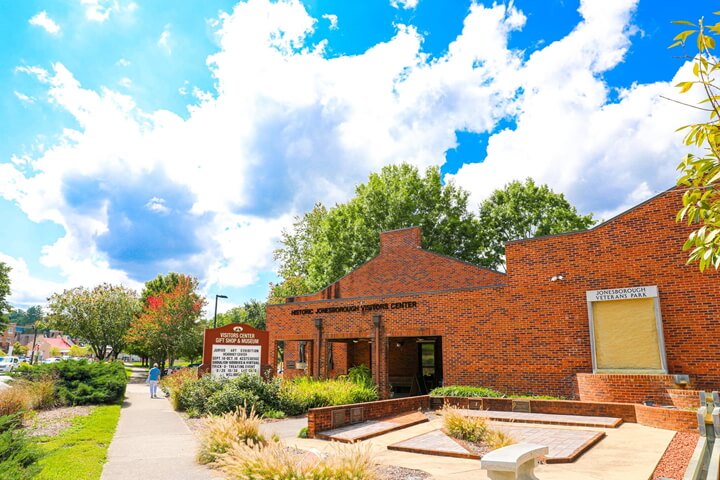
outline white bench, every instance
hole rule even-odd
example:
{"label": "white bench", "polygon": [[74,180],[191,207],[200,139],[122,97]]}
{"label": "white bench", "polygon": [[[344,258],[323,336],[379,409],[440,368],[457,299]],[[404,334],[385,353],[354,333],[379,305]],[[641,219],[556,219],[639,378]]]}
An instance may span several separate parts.
{"label": "white bench", "polygon": [[547,454],[550,450],[547,446],[525,443],[520,443],[492,451],[482,457],[481,462],[481,468],[488,471],[488,475],[491,480],[538,480],[534,473],[537,458]]}

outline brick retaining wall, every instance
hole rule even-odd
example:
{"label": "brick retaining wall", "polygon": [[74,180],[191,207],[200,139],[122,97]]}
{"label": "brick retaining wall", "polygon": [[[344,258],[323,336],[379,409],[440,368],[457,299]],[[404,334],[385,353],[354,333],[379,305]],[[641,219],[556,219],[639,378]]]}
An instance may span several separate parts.
{"label": "brick retaining wall", "polygon": [[577,373],[577,380],[579,396],[582,401],[603,402],[641,403],[648,400],[660,405],[674,405],[679,407],[696,405],[697,401],[692,405],[688,405],[686,399],[677,399],[682,404],[677,406],[669,393],[671,389],[677,397],[681,396],[676,392],[697,392],[680,388],[674,381],[672,375],[595,374]]}
{"label": "brick retaining wall", "polygon": [[369,420],[376,419],[417,410],[429,410],[429,395],[421,396],[362,403],[318,408],[310,409],[308,413],[308,437],[313,438],[317,432],[321,432],[332,428],[332,413],[335,411],[359,407],[363,407],[363,420]]}

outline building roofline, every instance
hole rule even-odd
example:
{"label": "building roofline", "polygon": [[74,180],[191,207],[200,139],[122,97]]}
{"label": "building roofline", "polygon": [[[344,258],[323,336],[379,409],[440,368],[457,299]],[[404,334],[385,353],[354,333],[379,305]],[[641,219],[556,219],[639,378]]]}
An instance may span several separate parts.
{"label": "building roofline", "polygon": [[[357,270],[379,257],[383,253],[379,250],[378,254],[355,267],[349,272],[340,277],[331,283],[313,292],[285,298],[293,298],[316,295],[331,287],[350,275]],[[470,262],[450,256],[419,247],[418,250],[453,261],[465,264],[472,267],[503,275],[507,274],[490,268],[474,264]],[[422,228],[418,226],[413,226],[393,230],[380,232],[380,234],[388,233],[417,228]],[[302,303],[300,302],[285,302],[288,303]]]}
{"label": "building roofline", "polygon": [[586,230],[578,230],[529,238],[506,241],[505,245],[532,241],[541,240],[549,238],[587,233],[603,227],[608,224],[615,221],[637,209],[677,189],[677,186],[673,186],[668,189],[656,194],[640,203],[637,204],[619,213],[607,220],[601,222]]}
{"label": "building roofline", "polygon": [[507,287],[507,284],[495,284],[490,285],[471,287],[466,287],[450,289],[434,290],[412,292],[392,293],[379,295],[375,295],[329,299],[308,300],[304,301],[286,303],[268,304],[265,308],[276,307],[285,307],[297,305],[309,304],[326,302],[355,301],[366,299],[373,299],[393,297],[415,296],[433,294],[440,294],[458,292],[472,291],[495,288],[503,288]]}

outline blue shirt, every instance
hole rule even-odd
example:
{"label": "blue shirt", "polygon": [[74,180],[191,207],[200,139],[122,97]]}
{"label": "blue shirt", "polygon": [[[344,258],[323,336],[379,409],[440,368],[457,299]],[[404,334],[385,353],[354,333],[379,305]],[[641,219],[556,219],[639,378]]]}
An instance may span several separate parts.
{"label": "blue shirt", "polygon": [[155,381],[159,380],[160,374],[161,373],[159,368],[155,367],[153,367],[149,372],[149,380],[154,381]]}

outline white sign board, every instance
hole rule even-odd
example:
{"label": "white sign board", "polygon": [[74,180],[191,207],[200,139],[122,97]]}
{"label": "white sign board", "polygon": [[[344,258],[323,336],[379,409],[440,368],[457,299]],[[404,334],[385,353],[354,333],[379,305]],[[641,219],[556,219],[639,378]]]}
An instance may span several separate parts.
{"label": "white sign board", "polygon": [[640,286],[636,287],[629,287],[623,288],[588,291],[586,292],[587,302],[593,302],[606,301],[623,300],[649,298],[653,298],[658,296],[658,290],[657,286]]}
{"label": "white sign board", "polygon": [[261,346],[220,345],[214,344],[212,350],[211,373],[213,375],[230,378],[238,376],[245,373],[250,373],[261,374]]}

